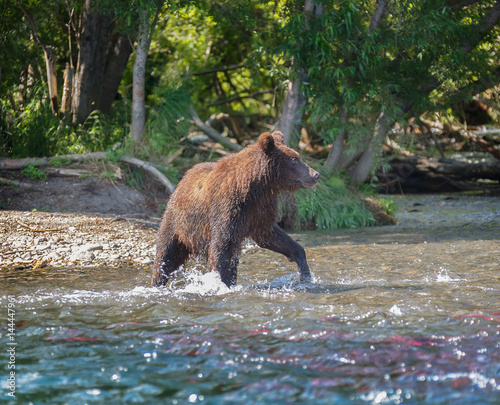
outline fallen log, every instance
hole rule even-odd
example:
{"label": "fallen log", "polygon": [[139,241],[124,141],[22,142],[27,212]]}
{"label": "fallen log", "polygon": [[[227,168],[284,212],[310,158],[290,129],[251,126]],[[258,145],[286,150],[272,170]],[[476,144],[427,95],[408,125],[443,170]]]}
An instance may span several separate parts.
{"label": "fallen log", "polygon": [[17,181],[0,177],[0,185],[3,184],[16,187],[29,187],[32,185],[30,184]]}
{"label": "fallen log", "polygon": [[[85,160],[101,160],[106,158],[107,156],[105,152],[91,152],[93,153],[63,155],[52,157],[31,158],[15,159],[0,159],[0,169],[11,170],[17,170],[24,169],[28,164],[32,164],[36,166],[48,166],[52,160],[61,160],[61,159],[73,162]],[[118,158],[119,160],[133,165],[143,169],[153,175],[164,186],[171,195],[175,189],[175,185],[151,163],[125,155]]]}
{"label": "fallen log", "polygon": [[62,159],[73,162],[84,160],[100,160],[106,158],[106,152],[91,152],[93,153],[77,154],[73,154],[51,157],[30,158],[14,159],[0,158],[0,169],[14,170],[18,170],[23,169],[29,164],[33,164],[35,166],[45,166],[49,164],[52,160]]}
{"label": "fallen log", "polygon": [[[380,172],[376,173],[380,185],[386,188],[386,192],[448,192],[490,188],[500,186],[500,162],[467,163],[453,160],[413,156],[393,158],[388,162],[393,170],[385,173]],[[485,181],[490,181],[489,186]]]}

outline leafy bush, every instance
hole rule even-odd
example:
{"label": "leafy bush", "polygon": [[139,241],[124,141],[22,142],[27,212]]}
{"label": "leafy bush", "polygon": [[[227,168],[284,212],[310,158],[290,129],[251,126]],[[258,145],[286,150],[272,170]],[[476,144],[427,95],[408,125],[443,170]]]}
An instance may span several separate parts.
{"label": "leafy bush", "polygon": [[56,167],[63,166],[67,165],[71,163],[71,159],[57,157],[53,159],[52,158],[48,164],[50,166],[54,166]]}
{"label": "leafy bush", "polygon": [[47,179],[47,176],[45,172],[39,169],[33,164],[30,163],[25,166],[25,168],[21,171],[21,175],[22,174],[28,178],[34,180],[42,180],[42,181]]}
{"label": "leafy bush", "polygon": [[383,209],[387,212],[387,214],[391,215],[396,212],[397,208],[396,204],[395,204],[393,199],[390,197],[386,197],[388,198],[384,198],[378,199],[378,202]]}
{"label": "leafy bush", "polygon": [[301,229],[301,223],[313,222],[318,230],[324,230],[346,228],[352,228],[368,226],[373,226],[376,222],[371,212],[365,208],[363,201],[346,187],[342,180],[336,177],[325,178],[321,178],[319,182],[313,189],[307,190],[299,190],[296,194],[298,220],[297,227]]}
{"label": "leafy bush", "polygon": [[15,110],[6,107],[10,105],[7,100],[0,99],[0,104],[2,108],[0,120],[0,155],[14,158],[52,156],[63,154],[92,152],[105,150],[118,142],[122,142],[127,135],[124,130],[124,106],[118,103],[114,113],[105,118],[100,112],[94,110],[83,125],[73,126],[53,114],[45,94],[46,90],[41,84],[32,86],[31,92],[23,107]]}

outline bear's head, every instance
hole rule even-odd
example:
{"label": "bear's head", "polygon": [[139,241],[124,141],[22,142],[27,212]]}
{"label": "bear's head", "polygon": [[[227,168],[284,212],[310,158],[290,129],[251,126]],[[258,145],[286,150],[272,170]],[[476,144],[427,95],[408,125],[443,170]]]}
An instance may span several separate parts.
{"label": "bear's head", "polygon": [[292,191],[299,189],[306,189],[315,185],[318,181],[320,174],[303,162],[300,158],[299,153],[285,145],[283,133],[276,131],[271,134],[268,132],[261,134],[258,140],[258,145],[269,158],[273,165],[278,171],[277,176],[284,189]]}

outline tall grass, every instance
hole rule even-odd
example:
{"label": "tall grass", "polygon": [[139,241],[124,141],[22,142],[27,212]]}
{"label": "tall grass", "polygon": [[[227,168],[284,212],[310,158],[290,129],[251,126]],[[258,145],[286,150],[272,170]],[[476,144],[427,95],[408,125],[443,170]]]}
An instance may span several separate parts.
{"label": "tall grass", "polygon": [[296,194],[298,220],[297,227],[300,231],[301,223],[308,223],[313,222],[318,230],[327,230],[345,228],[353,228],[376,225],[376,222],[372,213],[366,209],[364,203],[356,194],[349,190],[340,178],[334,177],[326,178],[322,177],[319,182],[313,189],[303,190],[299,190]]}

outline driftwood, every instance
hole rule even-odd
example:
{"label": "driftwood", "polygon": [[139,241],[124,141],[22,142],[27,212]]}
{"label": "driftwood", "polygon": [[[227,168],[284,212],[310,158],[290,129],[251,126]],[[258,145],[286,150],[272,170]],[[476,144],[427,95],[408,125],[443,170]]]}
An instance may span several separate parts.
{"label": "driftwood", "polygon": [[[92,152],[94,153],[79,154],[63,155],[55,157],[29,158],[19,159],[0,159],[0,169],[15,170],[19,170],[25,168],[27,164],[32,164],[36,166],[45,166],[55,159],[61,159],[68,160],[73,162],[85,160],[100,160],[106,158],[106,152]],[[133,165],[143,169],[151,174],[161,183],[162,183],[170,194],[174,192],[175,186],[155,167],[150,163],[126,155],[119,157],[119,160]]]}
{"label": "driftwood", "polygon": [[494,146],[499,143],[489,139],[484,136],[489,134],[485,131],[483,134],[479,134],[462,127],[462,126],[454,124],[447,124],[447,126],[440,122],[435,122],[423,119],[420,120],[428,126],[436,128],[442,131],[452,131],[457,132],[461,136],[477,146],[480,149],[490,154],[496,158],[500,160],[500,149]]}
{"label": "driftwood", "polygon": [[[380,184],[389,192],[442,192],[457,191],[487,188],[484,182],[479,184],[478,180],[488,180],[500,182],[500,162],[467,163],[446,159],[431,158],[412,156],[395,158],[389,161],[393,171],[386,173],[376,173]],[[492,187],[496,184],[492,182]]]}
{"label": "driftwood", "polygon": [[85,170],[80,170],[64,168],[54,167],[56,168],[47,168],[46,172],[50,175],[52,176],[71,177],[76,177],[87,176],[92,174],[92,172]]}
{"label": "driftwood", "polygon": [[18,220],[16,220],[17,223],[22,226],[26,228],[31,232],[55,232],[63,230],[60,228],[42,229],[38,228],[34,228]]}

